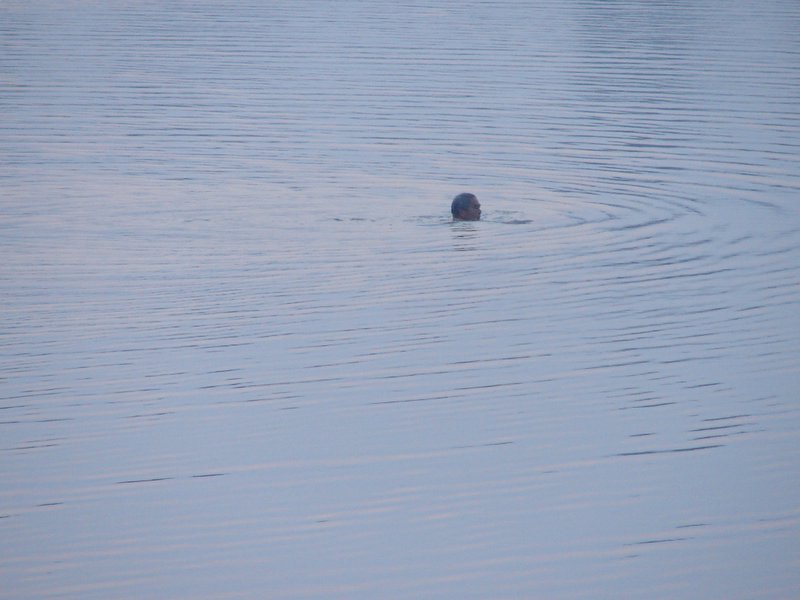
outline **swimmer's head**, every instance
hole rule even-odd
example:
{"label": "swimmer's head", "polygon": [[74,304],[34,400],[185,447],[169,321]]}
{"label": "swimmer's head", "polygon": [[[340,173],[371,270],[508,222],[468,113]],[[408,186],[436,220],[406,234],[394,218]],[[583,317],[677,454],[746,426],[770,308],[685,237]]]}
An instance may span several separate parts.
{"label": "swimmer's head", "polygon": [[451,205],[451,212],[454,220],[475,221],[480,220],[481,212],[480,204],[476,196],[471,193],[461,193],[454,198]]}

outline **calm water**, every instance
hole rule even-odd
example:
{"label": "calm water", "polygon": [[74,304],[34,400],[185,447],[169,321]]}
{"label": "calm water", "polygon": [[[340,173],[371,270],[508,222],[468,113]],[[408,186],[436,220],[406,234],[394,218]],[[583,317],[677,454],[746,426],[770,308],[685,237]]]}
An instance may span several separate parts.
{"label": "calm water", "polygon": [[[788,599],[800,597],[800,11],[797,0],[285,1],[4,1],[0,6],[0,286],[0,596],[4,598],[307,598]],[[468,189],[481,197],[483,222],[451,224],[448,213],[451,196]]]}

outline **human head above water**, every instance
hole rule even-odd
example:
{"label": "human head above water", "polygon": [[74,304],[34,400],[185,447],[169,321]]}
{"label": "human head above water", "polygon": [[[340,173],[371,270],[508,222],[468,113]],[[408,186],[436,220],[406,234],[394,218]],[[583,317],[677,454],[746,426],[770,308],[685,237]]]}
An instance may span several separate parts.
{"label": "human head above water", "polygon": [[461,193],[454,198],[451,205],[451,212],[454,220],[462,220],[475,221],[480,220],[481,213],[480,204],[476,196],[471,193]]}

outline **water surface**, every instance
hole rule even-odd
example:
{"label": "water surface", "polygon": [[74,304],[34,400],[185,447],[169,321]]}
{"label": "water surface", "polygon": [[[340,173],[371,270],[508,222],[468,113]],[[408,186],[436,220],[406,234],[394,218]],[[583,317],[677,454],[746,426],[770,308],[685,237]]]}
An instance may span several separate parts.
{"label": "water surface", "polygon": [[[800,237],[800,8],[795,1],[576,1],[246,2],[79,2],[10,2],[0,7],[1,348],[0,353],[0,596],[10,598],[790,598],[800,596],[800,426],[798,362]],[[450,223],[449,200],[461,190],[478,193],[485,213],[481,223]]]}

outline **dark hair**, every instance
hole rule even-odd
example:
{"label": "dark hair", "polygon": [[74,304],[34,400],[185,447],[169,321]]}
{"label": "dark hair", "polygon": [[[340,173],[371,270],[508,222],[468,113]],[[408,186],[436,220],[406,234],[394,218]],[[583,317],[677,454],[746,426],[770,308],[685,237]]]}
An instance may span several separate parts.
{"label": "dark hair", "polygon": [[453,217],[458,217],[462,211],[465,211],[469,209],[470,202],[478,199],[473,193],[461,193],[454,198],[451,205],[451,213]]}

